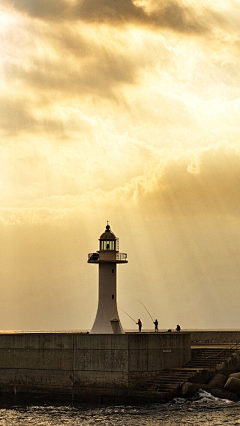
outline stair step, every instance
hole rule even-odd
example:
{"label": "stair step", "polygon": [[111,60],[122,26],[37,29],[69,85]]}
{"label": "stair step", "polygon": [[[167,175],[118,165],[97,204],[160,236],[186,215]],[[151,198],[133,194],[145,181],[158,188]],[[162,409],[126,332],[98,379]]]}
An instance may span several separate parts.
{"label": "stair step", "polygon": [[161,397],[175,391],[180,388],[183,384],[191,378],[195,376],[199,371],[210,369],[215,369],[217,365],[227,362],[232,356],[234,352],[233,350],[225,350],[221,353],[221,348],[197,348],[191,350],[192,355],[192,359],[185,364],[182,368],[168,369],[164,370],[148,381],[147,387],[148,391],[157,392]]}
{"label": "stair step", "polygon": [[196,371],[192,371],[192,369],[190,370],[183,371],[182,375],[177,372],[173,370],[169,375],[169,373],[167,374],[162,373],[155,375],[157,376],[152,377],[152,379],[161,378],[159,377],[166,378],[173,377],[173,371],[174,373],[174,377],[179,377],[179,378],[188,376],[194,373]]}
{"label": "stair step", "polygon": [[180,379],[172,377],[171,379],[164,379],[160,378],[156,379],[150,381],[150,383],[178,383],[182,381],[183,380],[189,379],[189,378],[193,376],[191,375],[187,375],[189,376],[185,376],[185,377]]}
{"label": "stair step", "polygon": [[160,382],[162,381],[150,383],[149,386],[175,386],[180,384],[188,380],[187,378],[186,380],[173,382]]}
{"label": "stair step", "polygon": [[213,364],[215,363],[205,364],[201,364],[197,363],[199,364],[190,364],[193,366],[195,365],[199,368],[210,368],[215,367],[220,364],[222,363]]}
{"label": "stair step", "polygon": [[162,392],[166,391],[164,392],[169,392],[177,389],[177,388],[181,386],[179,386],[167,387],[158,386],[154,387],[147,388],[150,390],[157,390]]}
{"label": "stair step", "polygon": [[224,361],[219,360],[216,362],[191,362],[186,365],[191,366],[195,366],[193,365],[199,366],[216,365],[223,362]]}

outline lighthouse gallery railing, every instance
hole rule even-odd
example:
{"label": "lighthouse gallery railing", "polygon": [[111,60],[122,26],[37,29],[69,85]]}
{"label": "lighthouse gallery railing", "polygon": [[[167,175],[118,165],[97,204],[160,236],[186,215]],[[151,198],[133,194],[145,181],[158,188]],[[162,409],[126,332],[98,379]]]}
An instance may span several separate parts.
{"label": "lighthouse gallery railing", "polygon": [[[126,261],[127,259],[127,254],[125,253],[116,253],[116,257],[115,257],[117,261]],[[99,255],[96,251],[95,253],[89,253],[88,256],[88,260],[96,261],[99,260]],[[106,251],[106,253],[109,253],[109,251]]]}

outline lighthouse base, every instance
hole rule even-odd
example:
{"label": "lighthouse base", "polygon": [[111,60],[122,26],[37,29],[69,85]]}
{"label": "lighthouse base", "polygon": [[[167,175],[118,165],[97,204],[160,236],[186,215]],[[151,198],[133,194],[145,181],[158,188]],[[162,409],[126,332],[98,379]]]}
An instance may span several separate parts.
{"label": "lighthouse base", "polygon": [[96,320],[90,332],[92,334],[124,334],[124,332],[119,319],[118,318],[114,318],[111,320],[107,320],[103,322],[101,319],[99,321],[97,317]]}

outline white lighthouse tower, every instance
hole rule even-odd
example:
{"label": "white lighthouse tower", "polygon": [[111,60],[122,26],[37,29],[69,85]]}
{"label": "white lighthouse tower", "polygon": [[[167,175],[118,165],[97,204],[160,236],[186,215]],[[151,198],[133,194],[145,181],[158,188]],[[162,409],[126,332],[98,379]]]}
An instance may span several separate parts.
{"label": "white lighthouse tower", "polygon": [[119,253],[119,241],[118,239],[111,230],[108,222],[106,228],[99,240],[99,251],[88,254],[88,263],[99,264],[99,296],[97,314],[92,328],[91,333],[96,334],[120,334],[124,333],[118,314],[116,294],[117,270],[117,264],[127,263],[127,254],[123,253]]}

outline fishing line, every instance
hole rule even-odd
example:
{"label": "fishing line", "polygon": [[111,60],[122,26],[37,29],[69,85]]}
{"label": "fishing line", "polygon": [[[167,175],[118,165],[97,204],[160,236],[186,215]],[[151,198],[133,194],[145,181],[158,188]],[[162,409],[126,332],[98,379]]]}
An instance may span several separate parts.
{"label": "fishing line", "polygon": [[136,322],[129,314],[119,307],[118,307],[120,310],[124,312],[127,316],[133,320],[136,325]]}
{"label": "fishing line", "polygon": [[151,315],[148,310],[142,302],[137,299],[134,300],[136,300],[143,306],[148,313],[152,321],[154,322],[154,321]]}

